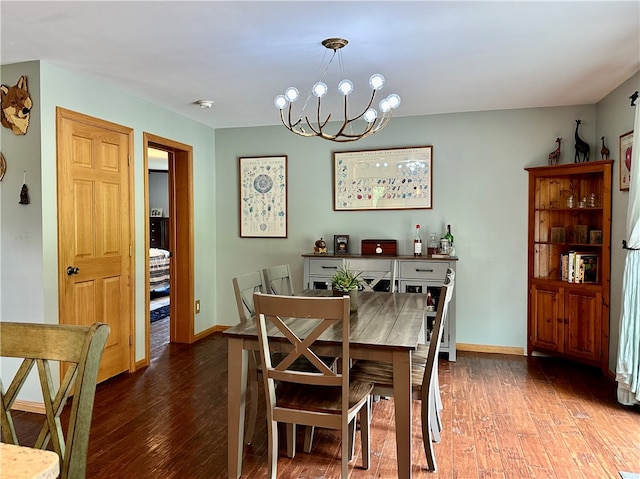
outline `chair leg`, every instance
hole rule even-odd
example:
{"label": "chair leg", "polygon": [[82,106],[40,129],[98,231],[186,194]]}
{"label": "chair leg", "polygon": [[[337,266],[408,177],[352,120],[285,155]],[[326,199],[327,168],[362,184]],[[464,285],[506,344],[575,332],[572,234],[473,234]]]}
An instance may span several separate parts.
{"label": "chair leg", "polygon": [[258,370],[257,363],[254,353],[250,353],[248,361],[247,384],[249,403],[249,415],[245,435],[245,444],[249,445],[252,441],[255,429],[257,418],[258,400],[260,377]]}
{"label": "chair leg", "polygon": [[440,431],[439,422],[440,424],[439,418],[439,414],[433,402],[430,403],[429,412],[430,417],[429,420],[430,428],[432,435],[432,440],[437,443],[441,441]]}
{"label": "chair leg", "polygon": [[[439,383],[438,369],[436,364],[436,370],[434,376],[434,387],[433,392],[435,400],[435,408],[437,423],[437,428],[438,434],[442,429],[441,412],[443,409],[443,405],[442,400]],[[435,442],[439,442],[439,438],[438,440]]]}
{"label": "chair leg", "polygon": [[254,376],[248,379],[249,412],[249,414],[245,436],[245,444],[249,445],[252,441],[257,420],[258,400],[258,378]]}
{"label": "chair leg", "polygon": [[361,440],[362,444],[362,451],[363,467],[365,470],[369,469],[370,461],[370,434],[371,412],[371,396],[368,397],[367,403],[362,409],[360,413]]}
{"label": "chair leg", "polygon": [[309,453],[311,452],[313,444],[313,439],[315,430],[315,426],[306,426],[305,430],[304,451],[304,452]]}
{"label": "chair leg", "polygon": [[286,426],[287,453],[288,458],[294,458],[296,453],[296,424],[287,423]]}
{"label": "chair leg", "polygon": [[423,398],[421,406],[421,423],[422,428],[423,444],[427,461],[428,470],[434,472],[436,471],[436,462],[433,447],[432,426],[430,422],[430,413],[431,409],[435,409],[435,404],[433,404],[434,399],[432,394],[428,393],[425,398]]}
{"label": "chair leg", "polygon": [[[341,479],[348,479],[348,464],[350,459],[351,449],[351,443],[349,439],[351,435],[352,426],[351,423],[347,424],[346,429],[343,422],[341,433]],[[352,422],[354,425],[354,429],[356,421],[355,416]]]}
{"label": "chair leg", "polygon": [[268,447],[268,463],[269,479],[277,479],[277,470],[278,448],[278,423],[274,421],[267,421]]}
{"label": "chair leg", "polygon": [[348,461],[352,461],[355,451],[355,444],[356,422],[355,416],[349,424],[348,429],[348,439],[347,441],[349,445],[348,454]]}

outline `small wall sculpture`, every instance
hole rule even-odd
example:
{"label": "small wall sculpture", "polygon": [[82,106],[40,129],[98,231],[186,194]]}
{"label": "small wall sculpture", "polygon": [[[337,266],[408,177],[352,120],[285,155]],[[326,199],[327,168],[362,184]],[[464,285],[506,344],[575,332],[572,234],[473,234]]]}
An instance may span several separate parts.
{"label": "small wall sculpture", "polygon": [[3,126],[11,129],[15,135],[25,135],[29,126],[30,114],[33,105],[28,91],[27,82],[27,78],[23,75],[19,79],[17,84],[10,87],[4,84],[0,86],[1,96],[1,114],[0,119]]}

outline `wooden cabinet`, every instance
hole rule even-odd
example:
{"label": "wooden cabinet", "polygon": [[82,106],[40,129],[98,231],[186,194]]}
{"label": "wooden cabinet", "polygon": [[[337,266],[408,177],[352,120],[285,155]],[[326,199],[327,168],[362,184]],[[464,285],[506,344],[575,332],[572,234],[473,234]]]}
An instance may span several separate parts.
{"label": "wooden cabinet", "polygon": [[[611,204],[611,186],[612,160],[545,167],[529,168],[528,257],[528,354],[537,351],[566,357],[599,367],[606,371],[608,366],[610,270]],[[579,276],[570,282],[566,272],[566,263],[572,252],[597,259],[597,269],[593,276]],[[576,262],[575,271],[584,270],[584,266]]]}
{"label": "wooden cabinet", "polygon": [[169,218],[163,217],[150,217],[150,247],[169,250]]}
{"label": "wooden cabinet", "polygon": [[[389,291],[425,294],[431,292],[437,305],[440,289],[445,279],[448,267],[455,271],[456,258],[433,259],[426,257],[418,258],[411,256],[386,257],[351,255],[304,255],[304,276],[303,287],[309,289],[331,289],[331,278],[337,269],[348,264],[350,270],[362,272],[361,277],[364,281],[363,289],[371,291]],[[449,315],[443,333],[441,352],[447,353],[450,361],[456,361],[455,318],[455,291],[449,307]],[[424,340],[428,342],[436,312],[426,311],[425,316]]]}

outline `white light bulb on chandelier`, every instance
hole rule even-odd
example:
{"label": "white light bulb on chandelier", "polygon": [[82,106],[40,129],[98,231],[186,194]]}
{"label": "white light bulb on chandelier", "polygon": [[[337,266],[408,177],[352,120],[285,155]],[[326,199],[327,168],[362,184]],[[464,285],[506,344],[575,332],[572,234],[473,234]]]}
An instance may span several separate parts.
{"label": "white light bulb on chandelier", "polygon": [[383,88],[385,80],[383,75],[379,74],[375,73],[377,74],[374,74],[370,77],[369,82],[370,87],[374,90],[379,90]]}
{"label": "white light bulb on chandelier", "polygon": [[285,92],[285,98],[290,102],[295,102],[299,97],[299,92],[297,88],[293,87],[289,87]]}
{"label": "white light bulb on chandelier", "polygon": [[350,80],[346,79],[340,82],[338,86],[338,90],[344,95],[346,96],[353,92],[354,86],[353,88],[353,84]]}
{"label": "white light bulb on chandelier", "polygon": [[318,82],[313,85],[312,91],[314,96],[320,98],[324,97],[327,93],[328,92],[328,88],[326,84],[322,82]]}
{"label": "white light bulb on chandelier", "polygon": [[387,99],[389,102],[392,109],[393,109],[397,108],[400,104],[401,102],[401,98],[396,94],[392,94],[387,97]]}
{"label": "white light bulb on chandelier", "polygon": [[284,109],[287,106],[288,102],[284,95],[279,95],[275,98],[274,102],[275,106],[280,109]]}
{"label": "white light bulb on chandelier", "polygon": [[390,102],[388,98],[384,98],[379,104],[379,107],[382,112],[382,113],[386,113],[390,111],[392,109],[391,106]]}
{"label": "white light bulb on chandelier", "polygon": [[363,119],[368,123],[374,122],[378,115],[377,111],[375,109],[371,108],[366,111],[363,116]]}

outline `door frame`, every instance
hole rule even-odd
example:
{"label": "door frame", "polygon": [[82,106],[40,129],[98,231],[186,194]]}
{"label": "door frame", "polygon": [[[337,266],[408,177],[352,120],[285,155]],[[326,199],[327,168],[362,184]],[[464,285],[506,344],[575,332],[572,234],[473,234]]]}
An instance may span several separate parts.
{"label": "door frame", "polygon": [[[149,210],[148,149],[151,147],[169,152],[169,241],[171,254],[170,273],[170,302],[171,306],[170,323],[170,342],[191,344],[195,341],[194,326],[195,303],[194,298],[194,245],[193,222],[193,147],[143,131],[145,234],[145,246],[147,252],[150,246],[149,227]],[[145,256],[145,328],[146,344],[145,358],[150,362],[150,301],[149,278],[149,258],[148,252]]]}

